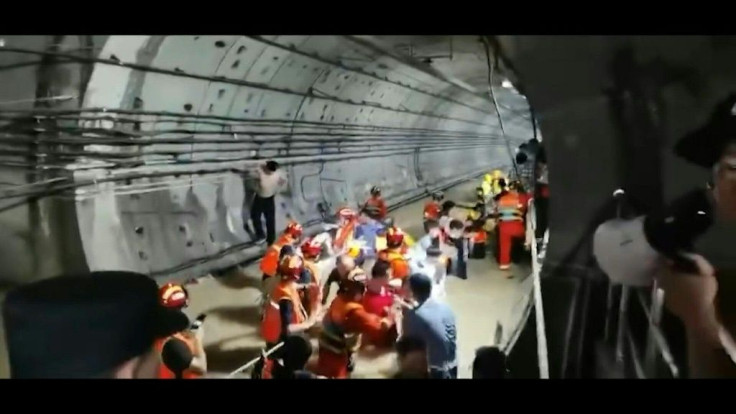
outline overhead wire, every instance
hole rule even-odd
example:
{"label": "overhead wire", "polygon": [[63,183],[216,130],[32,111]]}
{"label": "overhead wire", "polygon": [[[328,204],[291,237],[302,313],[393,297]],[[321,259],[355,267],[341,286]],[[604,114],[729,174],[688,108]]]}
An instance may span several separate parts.
{"label": "overhead wire", "polygon": [[487,39],[483,36],[481,36],[481,40],[484,46],[488,70],[488,82],[489,92],[493,102],[496,113],[498,118],[499,126],[506,141],[506,145],[509,157],[518,180],[520,176],[513,151],[511,147],[510,141],[506,135],[506,132],[504,126],[503,119],[495,94],[493,87],[493,80],[495,64],[491,62],[490,51]]}

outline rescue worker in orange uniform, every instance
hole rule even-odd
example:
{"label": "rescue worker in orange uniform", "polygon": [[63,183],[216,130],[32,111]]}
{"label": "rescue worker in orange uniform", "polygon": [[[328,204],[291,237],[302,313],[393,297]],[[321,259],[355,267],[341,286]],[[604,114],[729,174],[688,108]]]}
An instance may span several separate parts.
{"label": "rescue worker in orange uniform", "polygon": [[276,242],[269,247],[261,261],[260,268],[263,273],[262,280],[266,280],[276,275],[278,269],[281,253],[281,249],[285,246],[296,246],[302,236],[303,228],[298,222],[290,222]]}
{"label": "rescue worker in orange uniform", "polygon": [[[496,203],[496,214],[498,218],[498,224],[497,229],[499,241],[499,269],[504,270],[510,269],[512,247],[515,240],[519,239],[523,240],[525,236],[525,230],[522,212],[522,204],[518,192],[506,188],[497,196]],[[499,180],[501,185],[505,188],[505,180]]]}
{"label": "rescue worker in orange uniform", "polygon": [[444,199],[444,194],[438,191],[432,194],[432,199],[425,204],[424,209],[424,228],[426,233],[428,230],[427,223],[430,221],[438,221],[441,215],[442,211],[441,201]]}
{"label": "rescue worker in orange uniform", "polygon": [[392,274],[392,279],[398,279],[402,281],[410,275],[410,267],[408,262],[403,255],[406,251],[406,246],[404,246],[404,232],[396,227],[389,227],[387,230],[385,235],[387,248],[378,253],[377,258],[390,263]]}
{"label": "rescue worker in orange uniform", "polygon": [[289,334],[302,332],[310,328],[317,322],[318,314],[309,315],[303,305],[299,290],[300,286],[298,283],[304,270],[304,261],[299,255],[285,255],[279,266],[279,280],[270,295],[265,310],[261,324],[261,334],[266,344],[266,348],[270,349],[282,341]]}
{"label": "rescue worker in orange uniform", "polygon": [[381,190],[377,186],[373,186],[370,191],[371,196],[364,205],[364,210],[368,216],[375,220],[382,221],[384,220],[388,213],[388,210],[385,202],[381,196]]}
{"label": "rescue worker in orange uniform", "polygon": [[337,211],[338,223],[339,228],[338,229],[333,244],[335,252],[341,252],[354,237],[355,228],[358,222],[358,214],[353,210],[347,207],[343,207]]}
{"label": "rescue worker in orange uniform", "polygon": [[342,379],[348,378],[354,367],[353,355],[360,347],[361,335],[366,334],[375,338],[386,334],[394,324],[394,317],[383,318],[367,312],[363,307],[362,300],[366,290],[367,278],[363,270],[359,268],[354,268],[341,283],[337,296],[332,302],[323,320],[323,329],[319,337],[319,347],[316,373],[329,378]]}
{"label": "rescue worker in orange uniform", "polygon": [[265,304],[267,296],[271,293],[279,278],[274,277],[277,273],[280,261],[286,253],[293,253],[303,233],[303,228],[298,222],[290,222],[276,242],[269,246],[260,263],[260,268],[263,273],[262,280],[262,291],[261,299]]}
{"label": "rescue worker in orange uniform", "polygon": [[[200,326],[204,316],[200,315],[194,325],[187,331],[177,333],[169,337],[157,340],[154,345],[157,352],[161,355],[165,345],[170,339],[174,338],[187,344],[193,356],[190,366],[182,372],[183,379],[192,379],[201,377],[206,373],[207,365],[205,352],[203,346],[203,331]],[[181,311],[189,305],[189,297],[188,292],[183,286],[171,283],[167,283],[159,289],[159,301],[161,305],[167,308]],[[159,367],[158,379],[175,379],[177,375],[164,365],[162,362]]]}
{"label": "rescue worker in orange uniform", "polygon": [[313,238],[309,238],[300,247],[304,261],[304,270],[301,276],[300,283],[304,288],[300,290],[302,299],[302,303],[306,310],[308,315],[312,315],[318,312],[321,306],[321,277],[320,270],[316,262],[319,258],[322,252],[322,244]]}

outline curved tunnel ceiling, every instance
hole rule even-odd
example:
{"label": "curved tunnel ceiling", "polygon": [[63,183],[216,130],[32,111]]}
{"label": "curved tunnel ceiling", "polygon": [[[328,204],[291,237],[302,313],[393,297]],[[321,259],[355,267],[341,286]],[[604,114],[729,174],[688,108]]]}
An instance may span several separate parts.
{"label": "curved tunnel ceiling", "polygon": [[[375,39],[361,36],[112,36],[95,39],[95,53],[78,60],[92,72],[75,82],[67,76],[52,76],[52,85],[77,86],[83,99],[76,105],[55,106],[55,115],[43,119],[52,123],[55,142],[44,159],[62,163],[74,185],[74,196],[45,198],[41,207],[28,207],[26,231],[38,235],[25,241],[2,234],[12,244],[45,242],[48,256],[60,256],[76,249],[90,269],[129,269],[163,277],[195,276],[232,265],[257,254],[243,225],[243,203],[249,196],[242,176],[231,171],[256,165],[257,159],[274,158],[288,166],[289,190],[277,199],[277,227],[292,218],[313,226],[321,220],[320,205],[332,210],[338,205],[362,202],[371,186],[379,184],[390,204],[400,202],[493,168],[510,168],[509,150],[532,137],[526,100],[511,90],[494,88],[504,122],[504,136],[487,91],[473,86],[479,75],[488,74],[485,59],[457,59],[455,66],[427,64],[391,51],[391,38]],[[6,279],[20,280],[51,275],[68,270],[62,259],[39,272],[28,257],[19,260]],[[3,58],[11,53],[32,54],[18,45],[31,36],[7,38]],[[60,65],[58,59],[76,56],[56,48],[46,66]],[[40,74],[25,86],[27,90],[39,89]],[[75,221],[62,232],[52,221]],[[13,181],[22,186],[32,179],[16,174]],[[76,150],[73,156],[63,152],[73,145]],[[456,44],[471,45],[470,38]],[[56,215],[42,214],[51,209]],[[0,225],[7,227],[8,217]]]}

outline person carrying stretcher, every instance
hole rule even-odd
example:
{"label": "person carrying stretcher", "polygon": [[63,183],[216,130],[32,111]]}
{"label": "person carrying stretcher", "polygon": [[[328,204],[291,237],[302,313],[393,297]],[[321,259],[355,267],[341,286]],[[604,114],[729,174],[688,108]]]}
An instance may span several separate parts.
{"label": "person carrying stretcher", "polygon": [[309,238],[300,247],[304,261],[304,268],[299,283],[304,287],[299,291],[302,301],[302,303],[306,310],[308,315],[312,315],[318,312],[321,307],[321,276],[319,267],[316,263],[322,252],[322,244],[313,238]]}
{"label": "person carrying stretcher", "polygon": [[360,348],[361,336],[365,334],[375,337],[389,331],[395,322],[392,317],[384,318],[368,313],[361,302],[366,291],[367,277],[361,268],[354,268],[340,284],[340,289],[337,296],[332,302],[323,320],[323,329],[320,334],[317,369],[318,374],[329,378],[342,379],[348,378],[354,367],[354,353]]}
{"label": "person carrying stretcher", "polygon": [[377,186],[373,186],[370,192],[371,196],[365,203],[363,209],[369,217],[375,220],[382,221],[384,220],[388,213],[388,209],[384,200],[381,196],[381,190]]}
{"label": "person carrying stretcher", "polygon": [[321,315],[316,313],[309,315],[303,304],[301,295],[299,291],[301,287],[298,283],[304,270],[304,263],[302,258],[295,254],[285,256],[279,266],[279,280],[269,297],[261,324],[261,334],[266,344],[267,349],[274,347],[277,343],[282,342],[286,335],[306,331],[317,322]]}
{"label": "person carrying stretcher", "polygon": [[441,215],[442,211],[441,201],[444,199],[444,194],[439,191],[432,194],[432,199],[425,204],[423,216],[425,232],[428,230],[427,223],[431,221],[438,221]]}
{"label": "person carrying stretcher", "polygon": [[410,275],[410,270],[408,262],[403,255],[407,250],[404,244],[404,232],[395,227],[389,227],[386,232],[386,249],[382,250],[378,253],[378,259],[386,261],[390,263],[392,272],[392,279],[398,279],[403,280]]}

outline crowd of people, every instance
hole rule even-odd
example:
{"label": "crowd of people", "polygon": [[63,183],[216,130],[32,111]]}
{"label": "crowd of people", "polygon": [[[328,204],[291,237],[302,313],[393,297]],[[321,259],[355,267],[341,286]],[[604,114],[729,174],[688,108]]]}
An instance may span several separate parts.
{"label": "crowd of people", "polygon": [[[266,348],[252,370],[252,378],[350,378],[355,368],[357,353],[366,348],[397,352],[398,371],[395,377],[450,379],[458,377],[456,317],[446,300],[445,279],[451,267],[451,253],[456,241],[469,235],[467,225],[448,216],[454,204],[436,193],[424,212],[426,234],[416,243],[386,216],[386,204],[375,186],[368,201],[358,212],[346,207],[337,210],[338,228],[328,243],[318,237],[305,237],[300,223],[289,222],[279,237],[272,233],[272,225],[267,225],[267,241],[271,241],[260,263],[263,299],[260,333]],[[3,309],[12,378],[133,378],[194,379],[208,376],[207,357],[203,346],[205,313],[191,321],[184,312],[191,300],[185,286],[171,282],[159,287],[151,277],[137,273],[120,271],[53,278],[16,288],[7,295]],[[326,247],[334,256],[335,267],[324,280],[320,263]],[[276,186],[281,179],[272,177],[279,165],[265,164],[261,176]],[[271,214],[267,191],[256,202],[268,220]],[[338,290],[333,298],[330,291],[335,284]]]}

